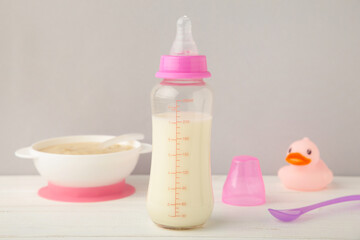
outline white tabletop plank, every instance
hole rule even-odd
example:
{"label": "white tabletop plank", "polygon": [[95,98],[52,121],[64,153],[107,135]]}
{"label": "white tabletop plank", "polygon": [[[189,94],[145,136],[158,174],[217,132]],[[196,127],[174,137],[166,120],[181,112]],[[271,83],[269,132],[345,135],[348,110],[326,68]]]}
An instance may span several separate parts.
{"label": "white tabletop plank", "polygon": [[317,192],[298,192],[285,189],[281,184],[276,176],[264,176],[267,194],[267,203],[261,206],[251,207],[238,207],[226,205],[221,202],[221,191],[226,176],[214,176],[213,181],[215,205],[211,218],[203,228],[185,231],[173,231],[160,228],[154,225],[147,214],[145,205],[148,176],[132,176],[126,181],[136,187],[136,193],[128,198],[113,201],[94,203],[65,203],[46,200],[37,196],[37,190],[47,183],[38,176],[0,176],[0,238],[9,239],[126,239],[142,239],[146,237],[150,239],[182,239],[187,238],[216,239],[340,239],[360,239],[360,202],[351,202],[327,207],[310,212],[293,222],[289,223],[284,223],[275,219],[267,212],[267,208],[281,209],[298,207],[345,195],[360,194],[360,177],[336,177],[328,189]]}

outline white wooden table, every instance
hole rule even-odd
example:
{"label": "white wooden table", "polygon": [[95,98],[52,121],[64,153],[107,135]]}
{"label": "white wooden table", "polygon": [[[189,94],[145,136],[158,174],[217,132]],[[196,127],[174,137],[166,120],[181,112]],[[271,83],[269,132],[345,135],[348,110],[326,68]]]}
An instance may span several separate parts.
{"label": "white wooden table", "polygon": [[136,193],[130,197],[114,201],[94,203],[70,203],[56,202],[43,199],[37,196],[37,190],[47,183],[38,176],[0,176],[0,238],[7,239],[142,239],[146,237],[152,239],[182,239],[186,238],[213,239],[267,239],[271,238],[280,239],[360,239],[360,202],[350,202],[315,210],[304,215],[294,222],[284,223],[275,219],[267,212],[267,208],[281,209],[298,207],[345,195],[360,194],[360,177],[336,177],[327,190],[316,192],[298,192],[285,189],[281,184],[277,177],[271,176],[264,177],[267,194],[267,203],[261,206],[251,207],[238,207],[226,205],[221,202],[221,191],[226,176],[213,176],[213,183],[215,203],[213,214],[211,218],[203,228],[185,231],[175,231],[158,228],[148,217],[145,205],[148,176],[132,176],[126,181],[136,187]]}

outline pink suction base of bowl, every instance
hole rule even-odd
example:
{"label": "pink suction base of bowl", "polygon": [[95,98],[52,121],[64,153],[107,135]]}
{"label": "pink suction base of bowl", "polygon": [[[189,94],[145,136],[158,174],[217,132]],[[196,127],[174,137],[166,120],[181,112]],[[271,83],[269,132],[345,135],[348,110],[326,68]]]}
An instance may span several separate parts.
{"label": "pink suction base of bowl", "polygon": [[125,180],[121,181],[121,182],[106,186],[80,188],[66,187],[55,185],[49,182],[48,185],[38,190],[38,195],[41,197],[50,200],[66,202],[97,202],[106,201],[124,198],[130,196],[135,192],[135,188],[130,185],[125,183]]}

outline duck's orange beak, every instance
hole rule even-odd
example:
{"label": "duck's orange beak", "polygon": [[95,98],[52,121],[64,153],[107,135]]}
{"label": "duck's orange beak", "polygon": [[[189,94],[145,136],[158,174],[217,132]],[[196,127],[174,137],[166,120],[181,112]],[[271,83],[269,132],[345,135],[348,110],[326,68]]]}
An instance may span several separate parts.
{"label": "duck's orange beak", "polygon": [[308,158],[299,153],[291,153],[287,155],[286,160],[289,163],[295,165],[306,165],[310,163],[311,161],[312,160]]}

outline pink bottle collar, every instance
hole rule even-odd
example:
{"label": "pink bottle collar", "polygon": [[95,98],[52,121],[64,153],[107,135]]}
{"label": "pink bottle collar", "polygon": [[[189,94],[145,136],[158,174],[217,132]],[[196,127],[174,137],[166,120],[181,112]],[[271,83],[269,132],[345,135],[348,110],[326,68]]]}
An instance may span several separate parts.
{"label": "pink bottle collar", "polygon": [[162,85],[173,86],[204,86],[207,84],[202,80],[204,79],[163,79],[163,81],[159,83]]}
{"label": "pink bottle collar", "polygon": [[197,79],[208,78],[212,75],[207,71],[207,67],[206,56],[202,55],[192,56],[182,56],[162,55],[161,58],[159,71],[155,74],[157,78],[172,79]]}

